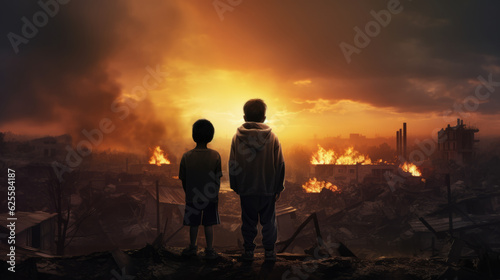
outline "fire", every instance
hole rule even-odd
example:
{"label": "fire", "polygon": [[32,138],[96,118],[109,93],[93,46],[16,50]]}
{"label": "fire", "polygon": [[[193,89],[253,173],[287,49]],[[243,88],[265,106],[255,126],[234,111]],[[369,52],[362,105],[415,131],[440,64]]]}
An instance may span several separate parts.
{"label": "fire", "polygon": [[327,150],[322,147],[318,144],[318,151],[313,155],[311,159],[311,163],[316,165],[321,164],[326,164],[349,165],[355,165],[359,163],[364,164],[372,164],[371,159],[367,156],[361,154],[352,147],[347,148],[344,153],[340,155],[336,154],[333,150]]}
{"label": "fire", "polygon": [[360,154],[352,148],[354,147],[349,147],[345,152],[344,154],[337,158],[336,163],[336,164],[341,165],[354,165],[358,163],[367,164],[371,164],[371,159],[367,156]]}
{"label": "fire", "polygon": [[161,146],[157,146],[153,149],[150,149],[153,153],[149,160],[149,164],[157,164],[155,165],[160,166],[163,164],[170,164],[170,161],[166,158],[166,154],[164,152],[160,147]]}
{"label": "fire", "polygon": [[405,163],[400,165],[399,168],[400,168],[405,172],[411,173],[412,175],[413,176],[418,177],[422,176],[422,175],[417,166],[411,163],[405,162]]}
{"label": "fire", "polygon": [[314,178],[313,179],[309,179],[309,181],[303,184],[302,187],[307,193],[320,193],[322,189],[328,189],[332,191],[333,192],[340,192],[339,188],[335,185],[329,182],[322,181],[318,181],[316,180],[318,179]]}
{"label": "fire", "polygon": [[326,150],[318,144],[318,151],[312,156],[311,163],[314,164],[335,164],[335,157],[336,159],[335,152],[332,150]]}

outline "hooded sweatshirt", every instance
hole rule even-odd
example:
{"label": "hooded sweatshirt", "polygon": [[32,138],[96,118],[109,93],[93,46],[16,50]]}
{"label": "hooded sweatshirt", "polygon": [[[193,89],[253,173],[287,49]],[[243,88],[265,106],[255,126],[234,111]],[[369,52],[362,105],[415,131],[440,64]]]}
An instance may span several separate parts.
{"label": "hooded sweatshirt", "polygon": [[230,187],[238,194],[242,196],[254,195],[267,196],[272,196],[284,190],[284,182],[285,166],[280,142],[269,126],[263,123],[253,122],[247,122],[238,128],[232,140],[229,163],[229,167]]}

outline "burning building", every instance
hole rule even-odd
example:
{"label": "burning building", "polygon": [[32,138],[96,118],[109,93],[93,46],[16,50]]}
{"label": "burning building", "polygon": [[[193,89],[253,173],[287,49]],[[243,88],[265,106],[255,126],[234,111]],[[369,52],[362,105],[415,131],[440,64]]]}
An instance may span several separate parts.
{"label": "burning building", "polygon": [[319,181],[315,178],[311,178],[313,179],[309,179],[309,181],[303,184],[302,187],[307,193],[320,193],[323,189],[327,189],[333,192],[335,192],[340,191],[338,187],[335,185],[329,182],[323,181]]}
{"label": "burning building", "polygon": [[170,164],[170,161],[166,158],[166,154],[165,153],[160,147],[161,146],[157,146],[153,149],[149,149],[152,151],[152,155],[149,160],[149,164],[154,164],[158,166],[160,166],[163,164]]}
{"label": "burning building", "polygon": [[[339,191],[337,185],[341,185],[356,184],[366,182],[382,183],[387,181],[388,174],[404,174],[405,177],[413,177],[421,179],[422,173],[416,165],[407,161],[408,150],[407,149],[407,124],[403,122],[403,127],[396,132],[396,159],[392,162],[388,162],[381,160],[372,160],[369,156],[356,151],[352,146],[348,148],[342,153],[338,153],[330,149],[328,150],[318,145],[318,150],[312,156],[310,162],[312,164],[310,172],[310,180],[301,186],[307,192],[321,192],[322,189],[329,189],[333,191]],[[357,139],[362,136],[358,134],[351,134],[350,139]]]}
{"label": "burning building", "polygon": [[[394,172],[397,170],[398,166],[380,160],[376,161],[372,161],[368,155],[364,155],[355,150],[351,147],[347,148],[343,153],[336,153],[332,150],[327,150],[320,146],[318,146],[318,151],[312,156],[311,161],[312,167],[311,176],[314,177],[315,185],[322,181],[330,181],[343,184],[358,183],[362,182],[366,179],[375,180],[383,180],[385,172]],[[311,186],[311,181],[307,183]]]}
{"label": "burning building", "polygon": [[397,147],[398,159],[403,160],[400,164],[396,163],[390,163],[380,160],[373,160],[368,156],[357,151],[352,147],[347,148],[343,153],[338,153],[332,150],[328,150],[318,145],[318,150],[312,155],[310,163],[312,164],[311,168],[309,181],[303,184],[302,187],[306,192],[320,192],[324,189],[328,189],[332,191],[340,191],[337,185],[345,185],[362,183],[366,181],[375,182],[382,182],[386,181],[386,174],[391,173],[393,174],[398,173],[398,168],[403,173],[405,173],[412,177],[421,177],[422,175],[418,167],[414,164],[404,161],[404,156],[406,153],[406,123],[404,123],[403,128],[397,132]]}
{"label": "burning building", "polygon": [[127,171],[134,174],[141,174],[146,173],[157,174],[161,173],[170,176],[176,175],[178,173],[178,169],[176,165],[171,164],[171,162],[168,158],[167,152],[163,151],[160,146],[158,146],[149,149],[150,155],[147,164],[142,163],[130,165],[130,169],[127,162]]}
{"label": "burning building", "polygon": [[475,149],[474,144],[480,140],[474,140],[475,136],[475,133],[479,132],[479,129],[472,127],[467,127],[463,122],[463,120],[457,119],[457,125],[452,127],[449,124],[445,129],[441,129],[438,133],[438,150],[441,158],[445,160],[451,160],[462,164],[471,162],[475,155]]}

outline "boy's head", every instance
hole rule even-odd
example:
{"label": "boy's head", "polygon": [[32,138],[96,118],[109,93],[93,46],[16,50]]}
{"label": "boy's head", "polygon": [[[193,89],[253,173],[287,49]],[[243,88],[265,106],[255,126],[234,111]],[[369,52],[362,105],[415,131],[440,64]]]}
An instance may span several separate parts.
{"label": "boy's head", "polygon": [[243,108],[244,112],[244,120],[248,122],[264,122],[266,118],[266,111],[267,107],[263,100],[261,99],[249,99],[245,104]]}
{"label": "boy's head", "polygon": [[214,128],[211,122],[205,119],[199,119],[193,124],[192,131],[192,137],[195,142],[198,143],[206,144],[212,141],[214,134]]}

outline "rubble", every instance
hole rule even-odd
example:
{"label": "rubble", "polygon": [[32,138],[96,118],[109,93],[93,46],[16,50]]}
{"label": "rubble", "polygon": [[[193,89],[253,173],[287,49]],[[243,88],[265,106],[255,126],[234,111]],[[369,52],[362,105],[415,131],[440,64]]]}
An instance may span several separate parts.
{"label": "rubble", "polygon": [[[238,263],[238,255],[242,253],[240,203],[238,195],[229,189],[225,180],[219,195],[219,209],[221,224],[214,227],[215,249],[222,254],[216,262],[205,262],[201,258],[185,259],[179,253],[188,243],[188,229],[182,225],[184,194],[180,181],[175,175],[178,169],[174,162],[159,166],[138,160],[120,160],[126,168],[116,166],[105,171],[79,170],[79,177],[68,194],[71,199],[71,222],[81,220],[76,235],[71,238],[64,257],[52,255],[26,243],[17,250],[18,279],[127,279],[124,275],[141,279],[253,279],[257,278],[286,279],[500,279],[500,216],[499,157],[471,166],[443,164],[438,160],[425,162],[418,177],[406,172],[397,174],[403,176],[393,185],[384,172],[398,172],[398,165],[382,162],[371,165],[326,165],[316,167],[317,180],[305,173],[304,180],[286,183],[286,188],[276,206],[278,226],[278,260],[275,264],[264,263],[260,233],[255,240],[258,246],[256,262],[250,264]],[[41,197],[48,165],[31,163],[20,165],[17,172],[30,180],[19,180],[19,208],[31,216],[37,211],[54,212]],[[309,178],[309,184],[321,182],[321,186],[309,192],[303,187]],[[199,233],[198,248],[205,247],[204,235]],[[4,260],[6,247],[0,243],[0,259]],[[6,279],[4,273],[5,269],[1,272],[0,279]],[[32,180],[27,174],[36,174]]]}
{"label": "rubble", "polygon": [[[256,253],[256,260],[252,263],[242,263],[237,261],[237,254],[221,253],[219,258],[214,261],[205,261],[198,257],[187,259],[181,256],[182,248],[155,248],[152,244],[137,250],[130,250],[119,253],[115,251],[94,253],[86,256],[49,258],[30,258],[18,265],[24,269],[17,274],[20,279],[139,279],[145,280],[155,279],[297,279],[293,277],[313,279],[436,279],[447,270],[448,266],[443,260],[437,260],[402,258],[386,258],[375,260],[363,260],[355,258],[341,257],[328,257],[317,259],[307,255],[279,254],[276,263],[270,263],[264,262],[263,252]],[[1,280],[8,277],[6,269],[2,269],[0,275]]]}

